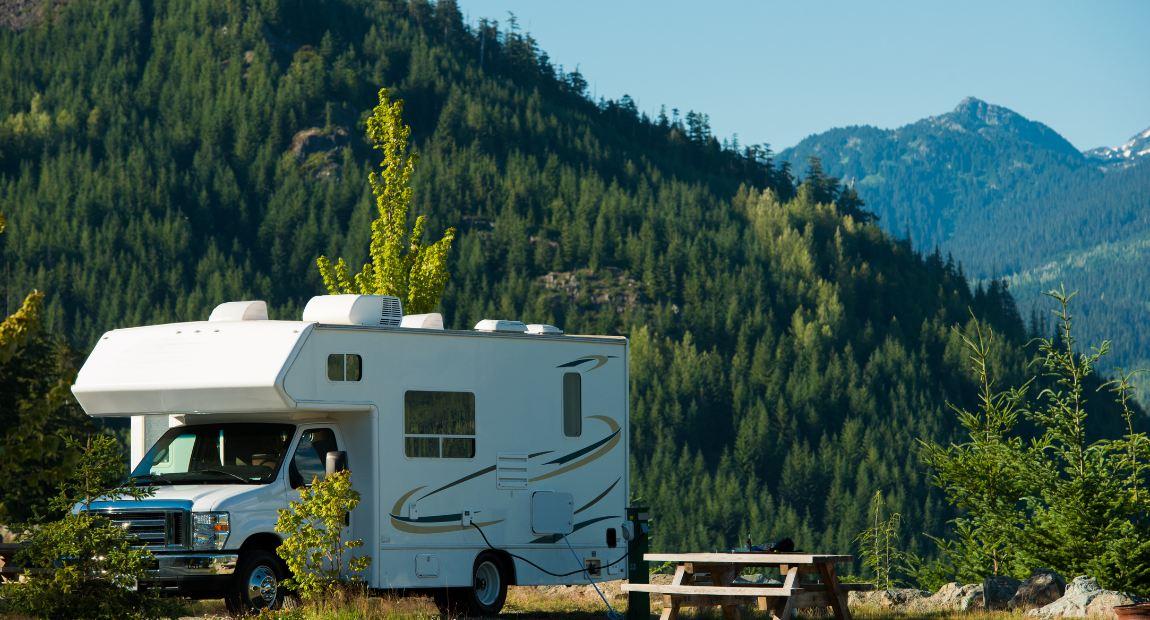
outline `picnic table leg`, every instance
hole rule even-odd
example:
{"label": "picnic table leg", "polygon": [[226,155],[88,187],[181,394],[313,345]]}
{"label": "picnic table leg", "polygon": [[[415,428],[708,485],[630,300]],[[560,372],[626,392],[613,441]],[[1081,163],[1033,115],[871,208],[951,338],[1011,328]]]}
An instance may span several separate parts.
{"label": "picnic table leg", "polygon": [[[712,584],[719,586],[730,586],[738,575],[740,571],[741,567],[735,565],[711,572]],[[737,620],[742,617],[740,604],[720,604],[724,620]]]}
{"label": "picnic table leg", "polygon": [[[674,597],[670,595],[663,595],[663,608],[660,616],[660,620],[675,620],[678,618],[679,606],[678,597]],[[686,567],[680,563],[677,567],[671,583],[673,585],[682,585],[686,574]]]}
{"label": "picnic table leg", "polygon": [[822,580],[825,585],[828,598],[832,606],[836,620],[851,620],[852,617],[847,603],[847,599],[837,579],[835,567],[834,563],[819,563],[818,568]]}
{"label": "picnic table leg", "polygon": [[[792,620],[795,610],[793,596],[788,596],[776,604],[775,609],[782,609],[774,616],[782,620]],[[795,588],[797,582],[799,570],[799,566],[794,566],[780,565],[780,574],[784,577],[782,587],[787,588]]]}

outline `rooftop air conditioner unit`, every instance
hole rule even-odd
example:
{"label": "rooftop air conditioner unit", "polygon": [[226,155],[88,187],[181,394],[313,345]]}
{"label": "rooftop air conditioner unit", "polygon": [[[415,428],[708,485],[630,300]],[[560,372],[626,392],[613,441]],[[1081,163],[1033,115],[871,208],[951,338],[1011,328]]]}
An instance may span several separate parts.
{"label": "rooftop air conditioner unit", "polygon": [[403,318],[401,299],[391,296],[346,294],[315,296],[309,301],[303,312],[302,321],[333,325],[382,326],[397,327],[401,325]]}

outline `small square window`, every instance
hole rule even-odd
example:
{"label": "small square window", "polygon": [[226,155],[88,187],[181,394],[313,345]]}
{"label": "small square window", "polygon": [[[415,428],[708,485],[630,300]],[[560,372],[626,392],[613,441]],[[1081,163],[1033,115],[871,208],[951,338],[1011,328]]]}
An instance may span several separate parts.
{"label": "small square window", "polygon": [[360,355],[356,354],[329,354],[327,361],[327,376],[329,381],[360,381],[362,377],[362,359]]}

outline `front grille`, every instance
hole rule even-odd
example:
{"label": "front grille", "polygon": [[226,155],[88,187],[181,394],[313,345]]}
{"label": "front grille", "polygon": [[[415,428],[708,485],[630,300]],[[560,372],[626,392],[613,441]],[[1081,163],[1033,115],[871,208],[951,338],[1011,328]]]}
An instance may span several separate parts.
{"label": "front grille", "polygon": [[132,535],[140,541],[141,546],[151,549],[161,549],[184,548],[188,547],[189,529],[189,520],[187,510],[105,510],[97,509],[92,512],[106,517],[114,523],[123,527]]}

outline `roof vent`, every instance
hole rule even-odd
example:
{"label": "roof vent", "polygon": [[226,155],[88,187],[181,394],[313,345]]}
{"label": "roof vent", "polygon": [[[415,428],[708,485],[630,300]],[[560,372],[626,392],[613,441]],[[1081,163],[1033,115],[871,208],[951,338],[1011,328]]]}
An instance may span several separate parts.
{"label": "roof vent", "polygon": [[559,328],[555,326],[547,324],[528,324],[526,327],[526,332],[535,335],[561,335],[565,332]]}
{"label": "roof vent", "polygon": [[526,331],[526,325],[520,321],[497,319],[485,319],[478,322],[474,328],[476,331],[489,332],[523,333]]}
{"label": "roof vent", "polygon": [[303,312],[302,320],[312,322],[333,325],[384,326],[399,327],[403,318],[401,300],[396,297],[390,296],[345,294],[316,296],[309,301]]}
{"label": "roof vent", "polygon": [[426,314],[408,315],[402,317],[401,327],[406,328],[433,329],[438,330],[443,330],[443,316],[439,313],[430,313]]}
{"label": "roof vent", "polygon": [[237,321],[268,320],[267,303],[261,300],[252,300],[248,301],[237,301],[221,303],[211,312],[208,320],[212,322]]}

